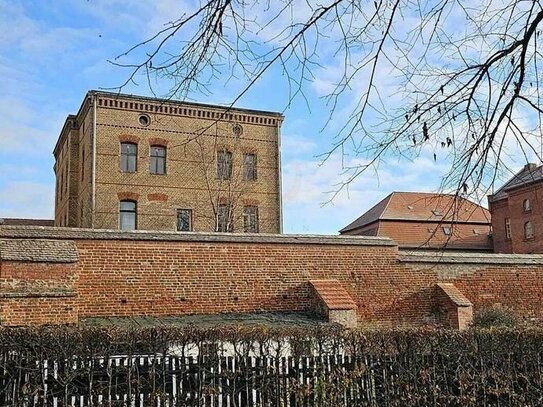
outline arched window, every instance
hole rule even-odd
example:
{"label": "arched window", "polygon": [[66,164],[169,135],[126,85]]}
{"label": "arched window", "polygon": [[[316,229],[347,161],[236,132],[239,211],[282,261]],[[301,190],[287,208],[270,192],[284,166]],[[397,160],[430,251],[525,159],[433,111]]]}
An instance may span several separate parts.
{"label": "arched window", "polygon": [[119,215],[119,225],[121,230],[135,230],[137,226],[137,202],[130,200],[120,200]]}
{"label": "arched window", "polygon": [[529,221],[524,224],[524,234],[526,239],[530,239],[534,237],[534,233],[533,226],[532,222]]}
{"label": "arched window", "polygon": [[525,199],[523,202],[523,208],[525,212],[527,212],[531,211],[531,203],[529,199]]}

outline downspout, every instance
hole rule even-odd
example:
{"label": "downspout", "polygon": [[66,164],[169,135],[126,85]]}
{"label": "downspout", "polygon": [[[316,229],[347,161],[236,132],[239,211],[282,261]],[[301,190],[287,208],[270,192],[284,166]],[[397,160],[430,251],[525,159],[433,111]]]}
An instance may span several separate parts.
{"label": "downspout", "polygon": [[279,233],[282,234],[283,232],[283,218],[282,195],[282,180],[281,157],[281,127],[282,121],[277,121],[280,123],[277,127],[277,139],[278,161],[278,191],[279,195],[278,199],[279,209]]}
{"label": "downspout", "polygon": [[91,228],[94,229],[95,225],[96,197],[96,140],[97,106],[97,95],[93,94],[92,100],[93,112],[92,138],[92,193],[92,201],[91,205],[92,209],[91,224]]}

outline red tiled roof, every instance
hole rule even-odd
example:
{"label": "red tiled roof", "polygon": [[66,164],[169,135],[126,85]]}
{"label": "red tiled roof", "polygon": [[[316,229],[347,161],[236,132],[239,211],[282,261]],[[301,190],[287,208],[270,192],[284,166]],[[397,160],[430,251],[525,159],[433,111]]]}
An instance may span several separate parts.
{"label": "red tiled roof", "polygon": [[[390,237],[402,248],[444,248],[462,250],[480,250],[485,251],[492,250],[492,243],[489,235],[490,229],[490,225],[467,224],[455,224],[432,222],[390,221],[380,221],[379,233],[377,235]],[[444,230],[447,226],[451,228],[451,235],[445,235]]]}
{"label": "red tiled roof", "polygon": [[330,310],[348,310],[357,308],[356,304],[348,293],[338,280],[310,280],[310,284],[311,284],[321,300],[325,303],[326,307]]}
{"label": "red tiled roof", "polygon": [[473,202],[461,197],[449,194],[443,194],[412,192],[393,192],[357,219],[339,231],[342,233],[363,227],[379,220],[400,220],[426,222],[444,222],[490,224],[490,214],[488,210]]}

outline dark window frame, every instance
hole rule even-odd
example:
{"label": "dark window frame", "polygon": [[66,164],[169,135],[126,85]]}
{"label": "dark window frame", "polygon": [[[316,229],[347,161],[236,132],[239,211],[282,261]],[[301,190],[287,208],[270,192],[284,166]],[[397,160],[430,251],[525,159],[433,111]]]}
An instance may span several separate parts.
{"label": "dark window frame", "polygon": [[[149,170],[150,174],[157,175],[165,175],[167,172],[167,165],[166,167],[167,159],[167,148],[162,145],[151,145],[149,153],[150,160],[149,161]],[[162,151],[164,155],[157,154],[155,153]],[[162,164],[162,168],[160,168],[160,164]]]}
{"label": "dark window frame", "polygon": [[[181,232],[193,231],[193,214],[192,209],[182,208],[176,210],[176,231]],[[184,229],[180,228],[180,214],[181,214],[184,213],[188,214],[188,229]]]}
{"label": "dark window frame", "polygon": [[225,149],[217,151],[217,178],[220,180],[230,180],[232,176],[233,158],[233,154],[228,150]]}
{"label": "dark window frame", "polygon": [[233,209],[231,205],[227,204],[219,204],[217,207],[216,225],[215,229],[217,232],[232,233],[234,229],[233,214]]}
{"label": "dark window frame", "polygon": [[243,211],[244,233],[259,233],[259,211],[258,206],[254,205],[248,205],[244,207]]}
{"label": "dark window frame", "polygon": [[509,217],[506,217],[504,221],[505,225],[505,233],[506,239],[510,240],[512,238],[511,229],[511,222]]}
{"label": "dark window frame", "polygon": [[85,157],[85,148],[83,145],[82,150],[81,168],[81,175],[80,180],[83,181],[84,179],[84,175]]}
{"label": "dark window frame", "polygon": [[[121,200],[119,203],[119,230],[137,230],[137,201],[128,199],[126,200]],[[124,217],[129,215],[133,215],[133,222],[134,228],[123,228],[123,221]],[[123,204],[129,204],[129,203],[134,205],[132,209],[123,208]]]}
{"label": "dark window frame", "polygon": [[[257,181],[257,155],[254,153],[243,153],[243,179],[246,181]],[[252,158],[252,162],[248,162],[248,158]]]}
{"label": "dark window frame", "polygon": [[530,199],[529,198],[525,198],[523,202],[523,208],[524,212],[531,212],[532,208]]}
{"label": "dark window frame", "polygon": [[[136,143],[128,142],[120,142],[120,160],[119,165],[120,171],[128,173],[132,173],[137,172],[137,158],[138,146]],[[130,151],[131,146],[135,148],[134,151]],[[123,151],[125,146],[129,151]],[[131,163],[131,157],[134,160]],[[133,170],[131,165],[131,164],[133,164]]]}
{"label": "dark window frame", "polygon": [[526,240],[533,239],[534,239],[535,236],[533,224],[531,221],[528,221],[524,223],[524,237]]}

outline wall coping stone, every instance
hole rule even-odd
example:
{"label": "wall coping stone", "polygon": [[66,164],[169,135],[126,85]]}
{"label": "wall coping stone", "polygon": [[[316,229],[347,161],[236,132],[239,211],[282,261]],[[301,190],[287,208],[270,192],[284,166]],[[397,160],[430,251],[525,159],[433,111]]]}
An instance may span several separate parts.
{"label": "wall coping stone", "polygon": [[0,298],[59,298],[76,297],[79,295],[74,291],[5,291],[0,293]]}
{"label": "wall coping stone", "polygon": [[77,262],[79,258],[77,249],[73,241],[65,240],[39,239],[37,236],[26,239],[17,238],[5,239],[0,239],[0,260],[5,261],[44,262],[42,263],[73,263]]}
{"label": "wall coping stone", "polygon": [[452,301],[456,306],[461,307],[470,307],[474,305],[471,302],[453,283],[443,283],[443,282],[436,285],[443,291],[450,301]]}
{"label": "wall coping stone", "polygon": [[310,235],[288,234],[244,234],[164,231],[149,231],[145,230],[131,231],[108,230],[102,229],[89,229],[58,227],[30,226],[0,226],[0,239],[12,238],[17,239],[106,240],[151,241],[170,241],[216,243],[253,243],[337,245],[364,246],[378,246],[397,247],[396,243],[391,239],[384,237],[352,236],[336,235]]}
{"label": "wall coping stone", "polygon": [[410,263],[423,263],[446,264],[504,264],[527,265],[543,265],[543,254],[507,254],[485,253],[461,252],[432,252],[400,251],[398,256],[399,262]]}

